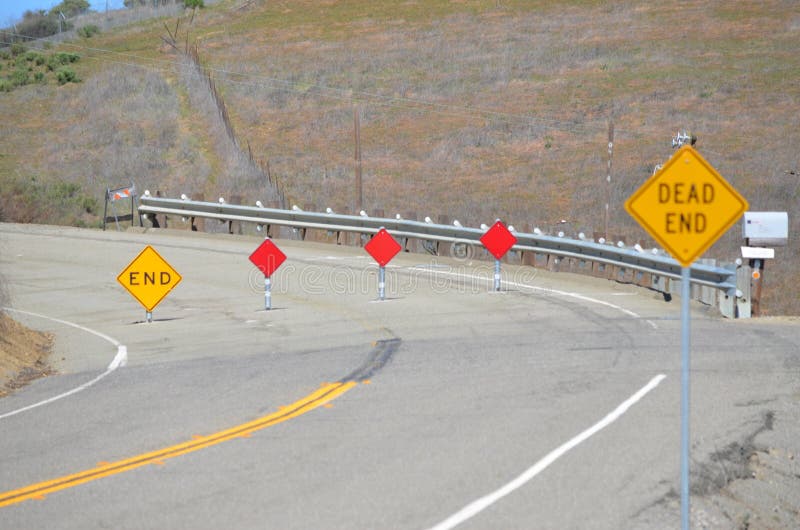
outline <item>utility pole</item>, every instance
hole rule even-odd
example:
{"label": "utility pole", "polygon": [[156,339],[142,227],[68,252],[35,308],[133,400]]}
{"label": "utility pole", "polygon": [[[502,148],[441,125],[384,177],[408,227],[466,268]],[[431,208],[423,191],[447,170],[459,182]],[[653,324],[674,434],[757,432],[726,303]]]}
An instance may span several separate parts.
{"label": "utility pole", "polygon": [[354,109],[354,136],[355,150],[354,154],[355,164],[356,207],[355,209],[356,213],[360,212],[363,208],[363,195],[362,172],[361,146],[360,137],[360,119],[357,105]]}
{"label": "utility pole", "polygon": [[611,181],[612,159],[613,152],[614,130],[613,117],[609,119],[608,138],[608,155],[607,164],[606,187],[606,199],[604,215],[604,236],[607,241],[609,238],[609,224],[610,210],[611,188]]}

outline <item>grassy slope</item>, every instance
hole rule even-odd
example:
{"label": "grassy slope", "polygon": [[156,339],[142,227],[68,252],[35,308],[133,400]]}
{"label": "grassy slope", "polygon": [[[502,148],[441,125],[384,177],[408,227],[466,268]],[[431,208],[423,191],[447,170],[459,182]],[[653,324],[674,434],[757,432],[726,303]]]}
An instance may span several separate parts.
{"label": "grassy slope", "polygon": [[[800,89],[800,6],[795,2],[776,0],[762,2],[701,0],[676,4],[489,0],[382,2],[362,0],[299,0],[250,3],[224,1],[180,22],[178,42],[197,43],[202,61],[213,70],[239,135],[284,183],[291,201],[352,210],[353,107],[360,109],[366,208],[433,215],[443,213],[474,224],[498,217],[547,229],[564,217],[573,231],[602,230],[608,118],[613,115],[615,127],[611,232],[640,240],[646,237],[621,208],[622,201],[671,154],[670,137],[683,127],[699,135],[702,154],[749,199],[753,210],[798,210],[797,147],[800,143],[797,112]],[[64,47],[85,56],[75,68],[85,81],[78,86],[26,88],[0,97],[4,117],[0,177],[36,175],[80,182],[93,192],[129,180],[170,194],[223,193],[227,157],[213,136],[212,117],[194,107],[175,65],[179,57],[163,41],[165,20],[156,20]],[[791,248],[779,251],[767,281],[765,306],[774,311],[800,313],[800,295],[790,266],[798,254],[794,234]],[[730,259],[735,256],[740,237],[734,228],[710,253]],[[791,213],[793,234],[800,226]]]}

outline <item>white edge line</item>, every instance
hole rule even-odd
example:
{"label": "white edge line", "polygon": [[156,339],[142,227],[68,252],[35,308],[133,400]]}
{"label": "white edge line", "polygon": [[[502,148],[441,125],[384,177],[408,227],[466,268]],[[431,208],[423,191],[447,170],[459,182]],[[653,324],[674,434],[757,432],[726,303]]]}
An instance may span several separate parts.
{"label": "white edge line", "polygon": [[117,353],[104,372],[93,379],[79,386],[68,391],[39,402],[6,413],[0,414],[0,420],[38,407],[46,405],[82,391],[90,387],[119,368],[127,364],[127,347],[123,345],[115,339],[107,335],[75,323],[32,312],[9,308],[4,307],[3,310],[45,319],[65,325],[70,326],[97,336],[109,342],[117,347]]}
{"label": "white edge line", "polygon": [[471,518],[501,499],[524,485],[569,451],[612,423],[624,414],[627,410],[660,384],[666,375],[660,374],[648,382],[648,383],[601,420],[589,428],[552,451],[516,478],[502,487],[474,501],[443,521],[432,527],[428,530],[449,530]]}
{"label": "white edge line", "polygon": [[[523,289],[528,289],[566,297],[570,297],[612,308],[637,319],[642,319],[642,316],[630,310],[615,304],[576,293],[536,286],[505,280],[501,280],[502,284]],[[493,278],[488,278],[470,274],[449,272],[450,271],[439,271],[422,267],[416,266],[411,269],[416,269],[435,274],[469,278],[486,281],[487,283],[493,281]],[[654,330],[658,328],[657,324],[650,319],[644,319]]]}

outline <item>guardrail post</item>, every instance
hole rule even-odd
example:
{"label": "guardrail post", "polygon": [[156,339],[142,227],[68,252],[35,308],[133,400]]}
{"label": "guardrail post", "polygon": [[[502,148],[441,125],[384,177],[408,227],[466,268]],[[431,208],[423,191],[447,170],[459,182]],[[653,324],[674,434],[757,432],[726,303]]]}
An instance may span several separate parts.
{"label": "guardrail post", "polygon": [[[711,288],[707,286],[699,286],[699,298],[702,303],[713,307],[717,307],[717,290]],[[712,266],[716,266],[718,262],[714,259],[701,259],[700,262],[707,265]]]}
{"label": "guardrail post", "polygon": [[[407,236],[402,244],[403,248],[406,252],[419,252],[418,240],[414,238],[408,238]],[[413,212],[406,212],[405,219],[413,221],[418,221],[417,213],[412,211]]]}
{"label": "guardrail post", "polygon": [[[719,291],[717,301],[717,306],[721,314],[725,317],[731,319],[736,319],[736,312],[735,305],[737,298],[736,293],[720,292]],[[731,271],[731,277],[729,281],[736,284],[736,264],[725,264],[723,267]]]}
{"label": "guardrail post", "polygon": [[752,272],[749,266],[741,265],[743,266],[738,267],[736,273],[736,282],[737,288],[743,295],[736,300],[736,318],[752,318],[751,287],[751,278]]}
{"label": "guardrail post", "polygon": [[615,265],[606,265],[605,270],[606,274],[603,276],[607,279],[611,281],[615,281],[619,272],[619,266]]}
{"label": "guardrail post", "polygon": [[[235,233],[241,235],[242,233],[242,222],[229,220],[228,223],[228,233],[231,234]],[[238,195],[231,195],[231,203],[237,205],[242,204],[242,197]]]}
{"label": "guardrail post", "polygon": [[[436,256],[450,256],[450,244],[443,245],[440,241],[435,241],[434,244],[436,251]],[[438,216],[438,223],[441,225],[450,225],[452,221],[449,216],[443,214]]]}
{"label": "guardrail post", "polygon": [[[163,218],[163,228],[168,228],[168,215],[164,213]],[[161,228],[161,227],[156,216],[153,217],[154,221],[154,228]],[[161,194],[160,190],[156,190],[156,197],[160,198]]]}
{"label": "guardrail post", "polygon": [[[300,239],[303,241],[316,241],[317,239],[313,230],[310,230],[306,228],[300,228],[299,231]],[[315,212],[317,211],[316,206],[312,203],[303,203],[303,211]]]}
{"label": "guardrail post", "polygon": [[[194,231],[205,232],[205,219],[202,217],[198,218],[195,216],[190,216],[190,230]],[[204,202],[204,194],[200,193],[193,195],[193,200],[195,201]]]}
{"label": "guardrail post", "polygon": [[[535,267],[535,252],[529,251],[520,251],[520,259],[522,264],[526,266],[530,266]],[[530,224],[526,222],[523,225],[523,233],[528,233],[532,232]]]}

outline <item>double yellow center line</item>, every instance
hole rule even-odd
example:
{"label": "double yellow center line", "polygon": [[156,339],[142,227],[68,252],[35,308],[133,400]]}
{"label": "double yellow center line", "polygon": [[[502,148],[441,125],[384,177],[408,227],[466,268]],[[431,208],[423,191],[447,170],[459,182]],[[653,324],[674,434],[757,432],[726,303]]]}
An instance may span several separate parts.
{"label": "double yellow center line", "polygon": [[165,460],[196,451],[236,438],[247,437],[252,433],[299,416],[324,405],[348,391],[356,385],[354,380],[334,383],[327,383],[311,394],[287,406],[281,407],[279,411],[246,423],[206,436],[195,436],[191,440],[151,452],[114,462],[102,463],[93,468],[47,481],[37,483],[14,490],[0,493],[0,508],[32,499],[44,499],[46,495],[92,481],[138,468],[150,464],[162,464]]}

